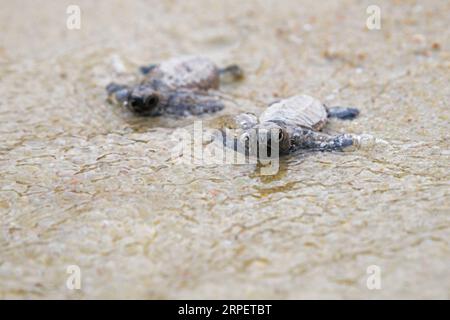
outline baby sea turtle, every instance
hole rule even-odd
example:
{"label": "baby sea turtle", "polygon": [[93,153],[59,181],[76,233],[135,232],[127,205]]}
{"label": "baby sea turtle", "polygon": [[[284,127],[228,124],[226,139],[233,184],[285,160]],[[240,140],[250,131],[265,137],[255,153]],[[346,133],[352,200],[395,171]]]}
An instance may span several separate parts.
{"label": "baby sea turtle", "polygon": [[253,148],[253,153],[257,148],[259,157],[261,148],[266,148],[268,157],[275,145],[278,149],[279,154],[287,154],[302,149],[308,149],[324,151],[341,150],[356,143],[355,137],[349,134],[342,134],[333,136],[320,132],[327,122],[328,118],[332,117],[342,119],[353,119],[359,114],[359,110],[355,108],[339,107],[327,107],[317,99],[306,95],[298,95],[272,103],[258,118],[254,114],[244,113],[234,117],[231,123],[227,123],[228,129],[234,129],[231,136],[223,131],[225,145],[247,153]]}
{"label": "baby sea turtle", "polygon": [[212,95],[209,91],[219,88],[220,79],[221,75],[228,75],[237,80],[243,77],[242,69],[236,65],[231,65],[225,68],[219,68],[210,60],[204,57],[194,56],[192,57],[174,58],[155,65],[146,66],[139,68],[145,77],[140,83],[129,85],[110,83],[106,88],[110,101],[116,102],[126,107],[136,114],[143,116],[156,116],[167,114],[179,116],[192,115],[215,112],[221,110],[224,106],[221,100],[216,96]]}

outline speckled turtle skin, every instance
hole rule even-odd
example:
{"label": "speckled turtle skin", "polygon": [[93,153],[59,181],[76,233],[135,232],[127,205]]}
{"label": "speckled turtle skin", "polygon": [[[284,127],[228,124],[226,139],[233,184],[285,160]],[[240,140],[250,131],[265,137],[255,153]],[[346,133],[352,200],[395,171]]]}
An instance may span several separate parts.
{"label": "speckled turtle skin", "polygon": [[211,92],[219,88],[221,75],[229,74],[236,80],[242,78],[242,70],[235,64],[222,69],[218,68],[212,61],[207,58],[199,56],[190,56],[167,60],[159,64],[141,67],[141,71],[145,76],[139,84],[126,85],[111,83],[106,88],[109,100],[124,106],[136,114],[142,116],[150,116],[173,115],[178,116],[197,115],[219,111],[224,108],[223,102]]}
{"label": "speckled turtle skin", "polygon": [[275,144],[281,155],[291,153],[303,149],[326,151],[341,150],[354,144],[354,136],[347,134],[333,136],[320,132],[330,117],[341,119],[353,119],[359,114],[359,110],[355,108],[339,107],[328,107],[318,100],[308,95],[297,95],[273,103],[258,117],[252,114],[245,113],[235,116],[232,123],[228,128],[233,129],[233,136],[224,136],[225,144],[236,149],[249,151],[249,141],[257,141],[257,148],[265,147],[270,150]]}

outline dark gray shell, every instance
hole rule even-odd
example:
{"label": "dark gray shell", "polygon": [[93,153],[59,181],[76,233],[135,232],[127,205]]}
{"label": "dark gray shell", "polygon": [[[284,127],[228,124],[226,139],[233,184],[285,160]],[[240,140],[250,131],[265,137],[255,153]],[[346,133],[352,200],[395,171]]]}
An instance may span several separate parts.
{"label": "dark gray shell", "polygon": [[199,90],[217,89],[219,86],[219,71],[215,64],[209,59],[199,56],[191,56],[187,57],[175,58],[163,62],[152,69],[147,76],[147,80],[152,81],[159,81],[164,85],[173,88],[200,89]]}
{"label": "dark gray shell", "polygon": [[260,115],[259,120],[260,123],[268,122],[282,122],[288,127],[303,127],[317,130],[321,130],[327,121],[327,112],[326,108],[319,100],[307,95],[298,95],[276,102],[271,105]]}

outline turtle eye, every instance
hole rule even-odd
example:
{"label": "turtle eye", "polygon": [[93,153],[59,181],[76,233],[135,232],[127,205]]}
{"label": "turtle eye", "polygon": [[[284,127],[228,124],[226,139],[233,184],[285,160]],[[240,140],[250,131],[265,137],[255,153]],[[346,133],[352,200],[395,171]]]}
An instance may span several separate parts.
{"label": "turtle eye", "polygon": [[244,133],[241,137],[240,139],[241,141],[244,145],[249,142],[250,138],[248,133]]}
{"label": "turtle eye", "polygon": [[159,102],[159,98],[156,94],[152,94],[146,98],[145,103],[146,107],[150,109],[156,107]]}
{"label": "turtle eye", "polygon": [[139,108],[143,106],[144,104],[143,99],[139,97],[135,96],[131,96],[129,100],[130,106],[134,108]]}
{"label": "turtle eye", "polygon": [[284,136],[284,135],[282,130],[280,130],[279,133],[278,138],[280,142],[283,138]]}

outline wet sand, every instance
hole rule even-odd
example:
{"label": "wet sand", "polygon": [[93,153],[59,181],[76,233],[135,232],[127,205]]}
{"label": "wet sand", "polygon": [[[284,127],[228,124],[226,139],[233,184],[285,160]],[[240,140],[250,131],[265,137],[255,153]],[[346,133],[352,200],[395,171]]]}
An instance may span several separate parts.
{"label": "wet sand", "polygon": [[[450,3],[443,1],[379,1],[382,18],[380,31],[366,29],[368,1],[76,1],[81,8],[81,30],[66,29],[66,8],[72,1],[29,1],[3,2],[0,14],[0,199],[0,298],[142,298],[272,298],[276,299],[321,298],[450,298],[450,163],[449,124],[450,78],[449,23]],[[239,63],[247,73],[244,82],[224,85],[220,91],[228,97],[225,111],[199,119],[215,124],[222,117],[244,111],[260,113],[268,102],[299,93],[312,95],[331,105],[348,105],[360,107],[361,116],[353,122],[331,121],[325,131],[372,135],[389,143],[350,152],[300,154],[282,159],[277,175],[264,176],[256,165],[208,165],[179,163],[171,157],[175,142],[170,139],[177,128],[192,125],[195,119],[140,119],[106,102],[104,87],[109,82],[133,79],[139,66],[182,55],[202,53],[221,65]],[[81,290],[71,290],[66,287],[68,265],[81,267]],[[381,272],[381,290],[367,289],[367,267],[377,265]]]}

